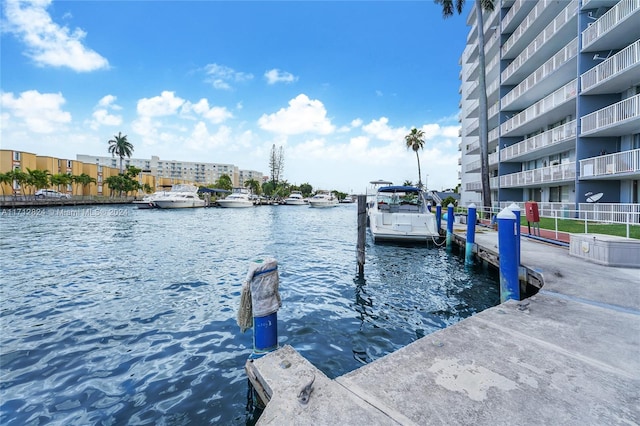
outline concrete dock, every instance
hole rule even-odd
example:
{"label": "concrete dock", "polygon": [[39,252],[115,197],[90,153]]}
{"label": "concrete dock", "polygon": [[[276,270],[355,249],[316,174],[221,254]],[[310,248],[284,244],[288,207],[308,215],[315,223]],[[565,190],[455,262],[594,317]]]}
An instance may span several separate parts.
{"label": "concrete dock", "polygon": [[[372,425],[424,425],[428,424],[469,425],[636,425],[640,424],[640,269],[608,267],[570,256],[567,248],[522,237],[521,264],[533,275],[542,278],[543,288],[539,293],[523,301],[510,301],[486,310],[447,328],[428,335],[401,349],[349,373],[332,380],[312,365],[290,346],[285,346],[259,359],[246,362],[247,374],[264,401],[269,401],[257,424]],[[489,257],[497,254],[498,233],[484,228],[475,235],[478,251]],[[299,401],[299,392],[312,381],[313,389],[306,404]],[[464,238],[464,229],[455,229],[456,239]]]}

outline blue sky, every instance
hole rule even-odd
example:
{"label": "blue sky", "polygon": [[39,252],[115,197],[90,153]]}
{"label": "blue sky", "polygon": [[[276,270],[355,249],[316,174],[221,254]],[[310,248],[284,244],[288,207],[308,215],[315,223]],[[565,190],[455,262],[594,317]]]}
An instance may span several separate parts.
{"label": "blue sky", "polygon": [[135,147],[133,157],[226,163],[267,174],[271,146],[284,147],[284,179],[293,184],[309,183],[316,188],[363,193],[370,180],[385,179],[399,183],[418,180],[416,155],[405,147],[404,137],[414,126],[426,131],[425,149],[419,152],[423,178],[433,190],[457,185],[458,151],[459,60],[469,29],[465,24],[466,14],[443,20],[440,7],[431,1],[259,1],[27,1],[3,0],[0,73],[1,109],[0,147],[75,160],[76,154],[108,155],[106,142],[121,131]]}

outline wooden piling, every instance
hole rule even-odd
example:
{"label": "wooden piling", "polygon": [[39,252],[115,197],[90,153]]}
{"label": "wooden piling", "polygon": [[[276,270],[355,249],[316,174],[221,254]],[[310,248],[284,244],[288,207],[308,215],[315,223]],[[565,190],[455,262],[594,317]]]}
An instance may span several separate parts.
{"label": "wooden piling", "polygon": [[358,225],[357,248],[357,255],[358,273],[362,275],[364,273],[365,255],[365,251],[366,229],[367,225],[366,204],[366,195],[358,195],[358,217],[357,221]]}

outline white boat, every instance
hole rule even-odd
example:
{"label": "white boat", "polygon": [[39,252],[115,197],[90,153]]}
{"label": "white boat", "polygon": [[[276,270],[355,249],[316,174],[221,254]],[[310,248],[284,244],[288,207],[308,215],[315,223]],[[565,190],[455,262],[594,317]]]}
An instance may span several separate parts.
{"label": "white boat", "polygon": [[327,191],[318,191],[314,196],[308,199],[309,207],[322,208],[333,207],[337,206],[339,202],[337,198],[334,194]]}
{"label": "white boat", "polygon": [[307,203],[302,194],[300,191],[292,191],[290,195],[284,200],[284,204],[287,205],[306,205]]}
{"label": "white boat", "polygon": [[354,198],[355,197],[351,195],[347,195],[344,199],[340,200],[339,203],[346,204],[351,204],[355,202]]}
{"label": "white boat", "polygon": [[149,209],[156,208],[155,201],[158,198],[165,197],[170,192],[166,191],[157,191],[156,193],[150,194],[145,195],[142,200],[136,200],[132,203],[139,209]]}
{"label": "white boat", "polygon": [[375,202],[370,206],[368,210],[370,231],[374,242],[384,241],[409,242],[426,242],[439,235],[434,214],[427,209],[427,201],[423,192],[419,188],[412,186],[383,186],[377,189]]}
{"label": "white boat", "polygon": [[240,208],[253,207],[254,205],[249,192],[246,188],[233,188],[233,192],[226,197],[226,198],[218,200],[217,203],[220,207],[229,208]]}
{"label": "white boat", "polygon": [[157,207],[163,209],[190,208],[205,207],[205,201],[201,199],[198,194],[198,186],[187,184],[177,184],[172,186],[171,191],[167,192],[163,195],[159,196],[153,200],[153,204]]}

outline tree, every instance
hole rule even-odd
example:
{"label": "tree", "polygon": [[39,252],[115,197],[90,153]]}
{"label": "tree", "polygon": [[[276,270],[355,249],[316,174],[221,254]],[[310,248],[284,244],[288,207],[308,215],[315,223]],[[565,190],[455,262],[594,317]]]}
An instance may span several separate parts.
{"label": "tree", "polygon": [[83,195],[82,195],[84,198],[84,188],[92,183],[96,183],[97,181],[96,179],[85,173],[80,174],[82,175],[74,176],[74,182],[77,184],[82,185],[83,189]]}
{"label": "tree", "polygon": [[29,178],[28,174],[20,169],[15,169],[11,172],[14,181],[17,182],[18,185],[21,190],[21,194],[25,196],[25,189],[28,183]]}
{"label": "tree", "polygon": [[28,177],[27,181],[27,185],[34,188],[47,188],[49,181],[49,170],[32,170],[27,167],[27,173]]}
{"label": "tree", "polygon": [[410,133],[405,136],[405,140],[407,149],[412,149],[416,154],[418,165],[419,179],[417,184],[418,188],[422,188],[421,173],[420,163],[418,151],[424,148],[424,132],[416,128],[412,128]]}
{"label": "tree", "polygon": [[[488,112],[486,84],[486,68],[484,46],[484,26],[483,11],[492,12],[494,9],[495,0],[474,0],[474,4],[476,9],[476,23],[478,36],[479,56],[478,60],[479,68],[478,86],[479,94],[479,137],[481,164],[481,174],[482,194],[483,204],[486,211],[490,212],[492,205],[489,173],[488,150]],[[461,15],[465,0],[434,0],[436,4],[441,4],[444,18],[448,18],[454,14],[454,10]]]}
{"label": "tree", "polygon": [[283,172],[284,166],[284,156],[283,147],[280,147],[277,151],[274,143],[271,150],[269,165],[271,173],[272,182],[273,182],[277,185]]}
{"label": "tree", "polygon": [[405,180],[403,184],[403,186],[413,186],[413,185],[412,181],[408,180]]}
{"label": "tree", "polygon": [[13,180],[13,176],[11,170],[10,172],[4,173],[0,173],[0,187],[2,188],[3,200],[4,202],[5,192],[5,186],[9,186],[11,187]]}
{"label": "tree", "polygon": [[233,186],[231,178],[228,175],[224,174],[219,177],[215,183],[215,187],[219,189],[230,190],[232,190]]}
{"label": "tree", "polygon": [[260,183],[256,180],[254,179],[250,179],[244,182],[244,186],[250,188],[253,194],[260,195],[261,189]]}
{"label": "tree", "polygon": [[313,186],[308,183],[304,183],[300,185],[299,188],[304,197],[309,197],[313,192]]}
{"label": "tree", "polygon": [[118,156],[120,159],[120,173],[123,173],[123,166],[122,161],[125,156],[130,158],[134,150],[133,146],[127,139],[127,135],[122,136],[120,131],[117,137],[114,134],[114,138],[108,141],[109,145],[108,152],[112,154],[112,156]]}

